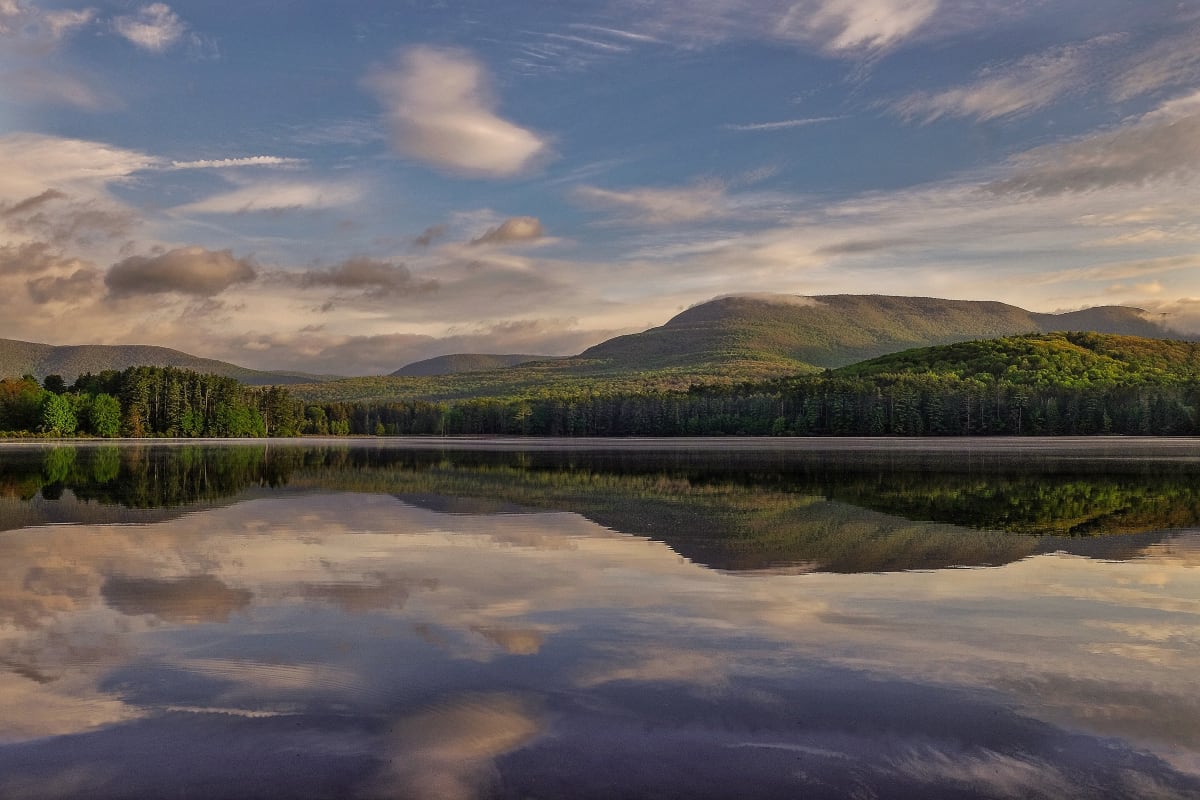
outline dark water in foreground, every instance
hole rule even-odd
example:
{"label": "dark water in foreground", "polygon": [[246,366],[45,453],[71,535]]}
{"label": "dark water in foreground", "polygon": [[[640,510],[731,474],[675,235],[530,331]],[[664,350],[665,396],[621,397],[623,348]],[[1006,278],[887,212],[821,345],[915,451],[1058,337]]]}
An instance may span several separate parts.
{"label": "dark water in foreground", "polygon": [[690,446],[679,443],[471,443],[319,442],[219,445],[0,446],[0,798],[437,798],[788,797],[923,798],[1200,797],[1200,441],[747,442]]}

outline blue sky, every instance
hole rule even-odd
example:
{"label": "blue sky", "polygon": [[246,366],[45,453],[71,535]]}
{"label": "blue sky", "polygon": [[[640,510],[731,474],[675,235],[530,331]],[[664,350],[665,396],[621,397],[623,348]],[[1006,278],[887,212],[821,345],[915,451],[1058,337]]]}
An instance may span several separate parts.
{"label": "blue sky", "polygon": [[40,3],[0,0],[0,336],[55,343],[156,343],[252,366],[354,374],[387,372],[415,359],[451,352],[573,353],[609,336],[657,325],[689,305],[729,293],[883,293],[1000,300],[1040,311],[1129,303],[1163,315],[1178,328],[1200,331],[1200,4],[1189,2],[926,0],[697,0],[517,3]]}

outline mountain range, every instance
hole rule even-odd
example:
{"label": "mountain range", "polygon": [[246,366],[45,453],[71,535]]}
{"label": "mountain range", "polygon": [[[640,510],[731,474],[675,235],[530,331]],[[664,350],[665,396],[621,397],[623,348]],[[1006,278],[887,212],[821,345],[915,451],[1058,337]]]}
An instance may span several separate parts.
{"label": "mountain range", "polygon": [[121,370],[134,366],[169,366],[231,377],[249,385],[299,384],[325,380],[331,377],[305,373],[260,371],[217,360],[200,357],[169,348],[146,345],[76,345],[58,346],[0,338],[0,377],[17,377],[30,374],[41,380],[48,375],[61,375],[69,384],[83,373],[99,373],[105,370]]}
{"label": "mountain range", "polygon": [[719,298],[688,308],[657,328],[610,339],[569,358],[514,354],[452,354],[410,363],[388,376],[335,379],[331,376],[255,370],[162,347],[139,345],[92,345],[58,346],[0,339],[0,376],[60,374],[69,382],[82,373],[140,365],[173,366],[232,377],[251,385],[295,384],[298,395],[328,400],[418,396],[437,398],[518,394],[529,387],[565,382],[593,383],[619,381],[629,385],[686,386],[692,381],[734,381],[831,369],[912,348],[1030,333],[1072,330],[1160,338],[1192,338],[1168,328],[1163,321],[1138,308],[1109,306],[1064,313],[1037,313],[999,302],[874,295],[739,295]]}

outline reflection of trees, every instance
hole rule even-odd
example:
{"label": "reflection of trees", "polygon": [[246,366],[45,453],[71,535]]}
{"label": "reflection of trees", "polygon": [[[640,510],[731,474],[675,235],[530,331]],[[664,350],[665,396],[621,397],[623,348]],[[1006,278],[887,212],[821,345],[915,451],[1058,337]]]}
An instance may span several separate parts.
{"label": "reflection of trees", "polygon": [[306,451],[299,448],[272,449],[268,445],[223,447],[203,446],[159,447],[149,446],[58,447],[8,453],[0,464],[0,495],[30,500],[38,492],[46,500],[57,500],[67,488],[80,500],[137,508],[161,508],[182,506],[230,497],[254,486],[275,487],[285,485],[291,472],[303,462]]}
{"label": "reflection of trees", "polygon": [[663,541],[696,562],[727,569],[751,569],[787,565],[837,571],[887,570],[1006,563],[1049,547],[1090,553],[1100,548],[1014,535],[1069,536],[1163,531],[1200,522],[1200,467],[1151,463],[1115,472],[1110,464],[1091,473],[1078,464],[1031,463],[1032,474],[1000,463],[918,464],[879,456],[791,458],[743,453],[463,452],[339,446],[281,446],[267,444],[240,446],[65,447],[17,452],[0,464],[0,494],[28,500],[38,493],[52,501],[68,489],[81,501],[137,509],[179,507],[233,497],[251,488],[291,486],[398,495],[409,503],[445,513],[495,513],[516,508],[574,511],[614,530]]}

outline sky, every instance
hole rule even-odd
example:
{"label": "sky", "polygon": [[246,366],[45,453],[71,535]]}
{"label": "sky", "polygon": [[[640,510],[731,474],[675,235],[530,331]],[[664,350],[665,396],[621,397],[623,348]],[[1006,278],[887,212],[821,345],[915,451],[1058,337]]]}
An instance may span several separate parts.
{"label": "sky", "polygon": [[1004,301],[1038,312],[1117,304],[1144,307],[1181,331],[1200,332],[1200,6],[1196,0],[599,0],[595,2],[40,2],[0,0],[0,337],[58,344],[158,344],[254,367],[352,375],[388,373],[414,360],[460,351],[568,355],[617,334],[643,330],[712,297],[743,293],[877,293]]}

